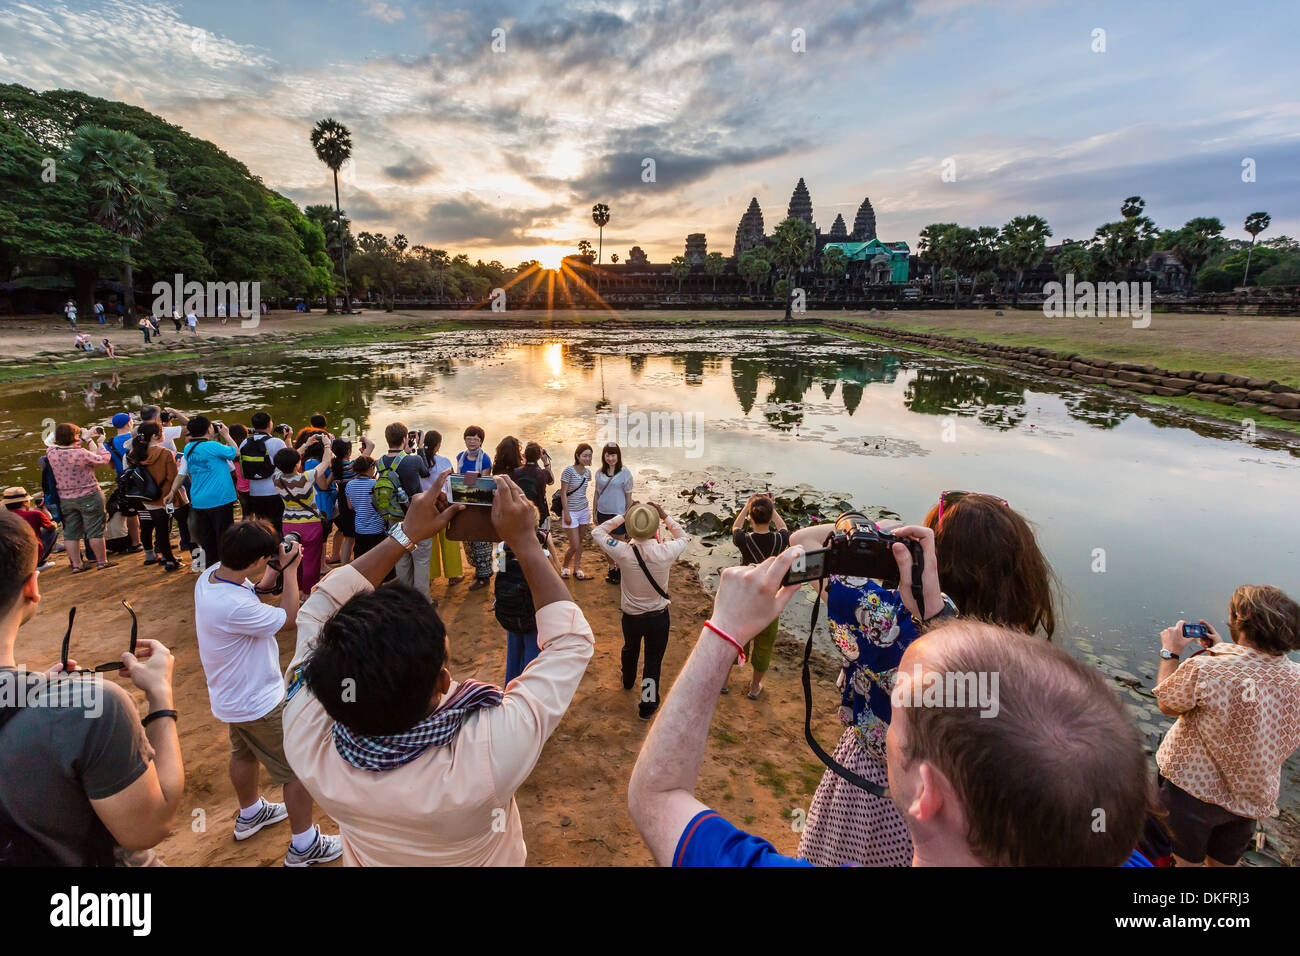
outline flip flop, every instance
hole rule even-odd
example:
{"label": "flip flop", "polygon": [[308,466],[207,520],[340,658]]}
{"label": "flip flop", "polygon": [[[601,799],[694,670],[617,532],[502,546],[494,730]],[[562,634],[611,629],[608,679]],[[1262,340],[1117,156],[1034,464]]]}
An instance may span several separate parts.
{"label": "flip flop", "polygon": [[91,569],[90,565],[83,565],[80,567],[71,569],[71,573],[76,574],[83,573]]}
{"label": "flip flop", "polygon": [[567,567],[562,569],[561,576],[564,580],[570,578],[570,571]]}
{"label": "flip flop", "polygon": [[765,686],[761,684],[760,685],[757,693],[747,693],[747,697],[751,700],[757,700],[761,695]]}
{"label": "flip flop", "polygon": [[102,570],[110,568],[117,566],[117,562],[110,561],[102,564],[97,564],[97,569]]}

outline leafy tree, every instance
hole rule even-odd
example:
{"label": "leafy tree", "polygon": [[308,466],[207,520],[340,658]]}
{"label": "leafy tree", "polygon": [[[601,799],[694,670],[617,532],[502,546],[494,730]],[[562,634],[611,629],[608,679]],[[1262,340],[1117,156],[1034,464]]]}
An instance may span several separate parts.
{"label": "leafy tree", "polygon": [[[335,213],[339,234],[343,232],[338,183],[338,170],[351,158],[352,144],[350,129],[331,118],[326,118],[317,122],[310,133],[310,141],[318,159],[330,169],[333,175],[335,196]],[[343,276],[344,312],[351,313],[351,304],[347,271],[346,246],[340,245]],[[326,307],[333,312],[333,304],[331,299]]]}
{"label": "leafy tree", "polygon": [[1000,238],[998,259],[1001,266],[1015,271],[1015,283],[1012,293],[1013,306],[1017,303],[1024,271],[1038,265],[1042,260],[1046,246],[1046,240],[1053,235],[1045,219],[1036,215],[1025,215],[1014,218],[1002,227]]}
{"label": "leafy tree", "polygon": [[798,275],[811,256],[815,240],[814,230],[810,224],[800,219],[790,217],[780,223],[776,228],[771,238],[771,256],[773,264],[781,268],[788,283],[786,294],[781,297],[785,300],[785,319],[792,318],[792,301]]}
{"label": "leafy tree", "polygon": [[581,239],[577,245],[579,255],[583,257],[590,257],[593,249],[589,241],[585,239]]}
{"label": "leafy tree", "polygon": [[611,262],[616,265],[620,260],[619,253],[611,253]]}
{"label": "leafy tree", "polygon": [[153,152],[143,140],[131,133],[84,124],[77,129],[65,155],[69,177],[83,187],[89,195],[90,217],[118,237],[122,245],[124,302],[124,327],[135,322],[134,280],[131,246],[164,218],[175,197],[167,185],[166,175],[155,165]]}
{"label": "leafy tree", "polygon": [[703,264],[705,274],[711,276],[713,280],[713,291],[716,292],[716,285],[717,277],[725,273],[727,264],[726,259],[720,251],[706,254]]}
{"label": "leafy tree", "polygon": [[942,235],[950,229],[956,228],[957,223],[932,223],[923,228],[919,234],[918,251],[918,256],[930,266],[932,277],[932,292],[936,297],[938,293],[939,270],[948,263],[942,261],[940,252]]}
{"label": "leafy tree", "polygon": [[975,229],[959,226],[953,226],[942,233],[939,237],[935,253],[937,260],[943,268],[951,272],[953,283],[953,295],[954,307],[959,303],[959,292],[960,278],[963,271],[969,271],[976,257],[975,248],[979,240],[979,235]]}
{"label": "leafy tree", "polygon": [[738,261],[738,271],[742,279],[746,282],[747,290],[751,290],[756,285],[761,285],[767,277],[771,269],[771,265],[767,258],[756,250],[752,249],[742,253]]}
{"label": "leafy tree", "polygon": [[836,289],[842,280],[845,274],[847,260],[842,249],[836,246],[829,246],[823,252],[821,259],[821,270],[824,276],[832,281]]}
{"label": "leafy tree", "polygon": [[1188,221],[1181,229],[1166,232],[1161,234],[1158,245],[1175,253],[1188,270],[1188,281],[1190,286],[1193,279],[1213,253],[1222,245],[1221,235],[1225,225],[1218,219],[1209,217],[1199,217]]}
{"label": "leafy tree", "polygon": [[1093,259],[1091,251],[1086,243],[1076,242],[1067,242],[1053,260],[1053,270],[1058,279],[1064,283],[1068,275],[1073,275],[1077,281],[1085,281],[1091,277],[1093,268]]}
{"label": "leafy tree", "polygon": [[691,266],[684,256],[679,255],[672,259],[670,265],[670,274],[678,280],[678,292],[681,291],[682,283],[685,277],[689,276],[691,270]]}
{"label": "leafy tree", "polygon": [[1145,201],[1139,196],[1131,196],[1124,200],[1121,207],[1121,211],[1123,218],[1128,219],[1136,218],[1140,216],[1145,206]]}
{"label": "leafy tree", "polygon": [[1253,250],[1258,234],[1267,229],[1271,222],[1271,217],[1265,212],[1254,212],[1247,217],[1244,224],[1244,228],[1251,236],[1251,243],[1243,276],[1242,284],[1245,285],[1249,274],[1250,260],[1250,254]]}

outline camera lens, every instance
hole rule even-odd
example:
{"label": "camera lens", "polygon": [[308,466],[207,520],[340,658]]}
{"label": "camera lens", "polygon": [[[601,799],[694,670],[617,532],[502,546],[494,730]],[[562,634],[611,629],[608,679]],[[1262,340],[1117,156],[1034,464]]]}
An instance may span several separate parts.
{"label": "camera lens", "polygon": [[291,532],[285,534],[282,540],[285,545],[301,544],[301,537],[296,533]]}

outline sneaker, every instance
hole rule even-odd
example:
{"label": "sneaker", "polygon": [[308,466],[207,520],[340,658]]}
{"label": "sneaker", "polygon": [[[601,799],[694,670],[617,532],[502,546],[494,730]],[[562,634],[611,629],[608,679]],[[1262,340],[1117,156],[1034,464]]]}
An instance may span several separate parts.
{"label": "sneaker", "polygon": [[288,867],[305,867],[312,864],[330,862],[342,856],[341,836],[322,834],[317,826],[317,838],[306,851],[300,852],[294,849],[292,845],[286,854],[284,865]]}
{"label": "sneaker", "polygon": [[42,564],[38,566],[37,571],[45,571],[51,569],[55,567],[55,563],[51,561],[47,561]]}
{"label": "sneaker", "polygon": [[642,720],[650,720],[658,709],[658,703],[652,705],[642,704],[639,706],[638,715]]}
{"label": "sneaker", "polygon": [[263,800],[263,807],[250,819],[245,819],[242,815],[237,813],[234,831],[235,840],[241,841],[252,836],[265,827],[288,819],[287,806],[283,803],[274,803]]}

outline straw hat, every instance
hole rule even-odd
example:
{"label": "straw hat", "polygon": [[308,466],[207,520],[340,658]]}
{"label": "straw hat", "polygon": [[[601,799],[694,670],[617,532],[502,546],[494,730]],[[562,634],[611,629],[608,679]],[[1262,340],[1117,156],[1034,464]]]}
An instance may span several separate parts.
{"label": "straw hat", "polygon": [[4,489],[2,501],[6,504],[26,501],[30,497],[26,489],[21,486],[12,486]]}
{"label": "straw hat", "polygon": [[639,540],[647,540],[653,538],[658,528],[660,520],[657,510],[650,505],[642,503],[631,505],[624,517],[625,526],[630,537]]}

